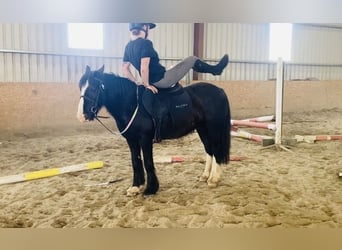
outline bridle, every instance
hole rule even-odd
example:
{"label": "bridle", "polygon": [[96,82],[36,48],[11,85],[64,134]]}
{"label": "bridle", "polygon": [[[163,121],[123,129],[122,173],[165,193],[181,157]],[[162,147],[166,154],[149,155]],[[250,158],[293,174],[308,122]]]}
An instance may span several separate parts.
{"label": "bridle", "polygon": [[[94,114],[94,118],[105,128],[111,133],[115,135],[118,134],[114,132],[103,123],[100,119],[100,118],[107,119],[111,117],[105,116],[100,116],[97,114],[99,110],[98,109],[98,103],[100,95],[105,89],[103,80],[95,77],[94,79],[98,82],[99,82],[99,86],[96,94],[96,98],[94,99],[88,97],[84,95],[84,94],[79,97],[83,98],[91,102],[93,106],[91,106],[90,111]],[[138,91],[139,89],[137,85],[136,91],[137,101],[137,105],[132,116],[130,120],[126,126],[122,131],[119,131],[119,134],[122,135],[127,131],[132,124],[137,114],[139,108]]]}
{"label": "bridle", "polygon": [[98,108],[97,109],[98,104],[98,100],[99,100],[100,93],[104,91],[104,85],[102,80],[98,78],[94,78],[95,80],[99,82],[99,86],[97,90],[96,97],[95,99],[90,98],[84,95],[81,95],[80,98],[83,98],[91,102],[93,106],[91,106],[90,110],[94,115],[95,118],[100,116],[97,116]]}

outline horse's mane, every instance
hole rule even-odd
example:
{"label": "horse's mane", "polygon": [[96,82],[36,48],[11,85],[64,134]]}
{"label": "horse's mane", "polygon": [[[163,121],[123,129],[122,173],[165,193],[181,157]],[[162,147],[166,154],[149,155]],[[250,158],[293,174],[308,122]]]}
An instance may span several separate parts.
{"label": "horse's mane", "polygon": [[126,93],[136,89],[136,84],[129,79],[124,77],[122,77],[114,73],[105,73],[104,76],[104,81],[110,85],[108,86],[113,86],[120,91],[120,93],[124,95]]}

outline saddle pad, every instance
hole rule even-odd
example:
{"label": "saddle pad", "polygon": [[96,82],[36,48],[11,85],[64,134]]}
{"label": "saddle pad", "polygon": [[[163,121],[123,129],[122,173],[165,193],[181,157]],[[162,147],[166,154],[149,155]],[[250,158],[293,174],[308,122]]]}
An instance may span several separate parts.
{"label": "saddle pad", "polygon": [[169,115],[173,123],[177,123],[188,119],[192,109],[192,104],[191,99],[187,92],[183,88],[180,84],[169,90],[159,90],[158,94],[153,94],[152,91],[146,91],[143,93],[142,102],[145,108],[150,115],[155,114],[161,114],[162,117]]}

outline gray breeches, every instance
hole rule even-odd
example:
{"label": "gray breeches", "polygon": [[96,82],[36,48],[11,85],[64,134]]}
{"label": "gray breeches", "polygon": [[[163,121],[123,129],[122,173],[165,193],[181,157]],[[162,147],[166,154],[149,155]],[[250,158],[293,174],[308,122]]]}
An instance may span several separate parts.
{"label": "gray breeches", "polygon": [[185,59],[170,69],[168,69],[165,73],[164,78],[157,82],[153,83],[153,85],[159,88],[168,88],[180,81],[189,71],[191,69],[192,69],[195,63],[199,58],[195,56],[190,56]]}

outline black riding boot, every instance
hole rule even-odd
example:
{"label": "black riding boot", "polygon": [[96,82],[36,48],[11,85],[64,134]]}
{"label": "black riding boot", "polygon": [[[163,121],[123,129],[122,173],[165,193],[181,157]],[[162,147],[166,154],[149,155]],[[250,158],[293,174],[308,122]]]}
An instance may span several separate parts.
{"label": "black riding boot", "polygon": [[227,54],[221,58],[221,59],[218,64],[214,65],[207,64],[207,63],[199,59],[197,60],[196,61],[193,67],[193,70],[200,73],[210,73],[214,75],[220,75],[225,67],[226,67],[229,61],[229,58]]}

